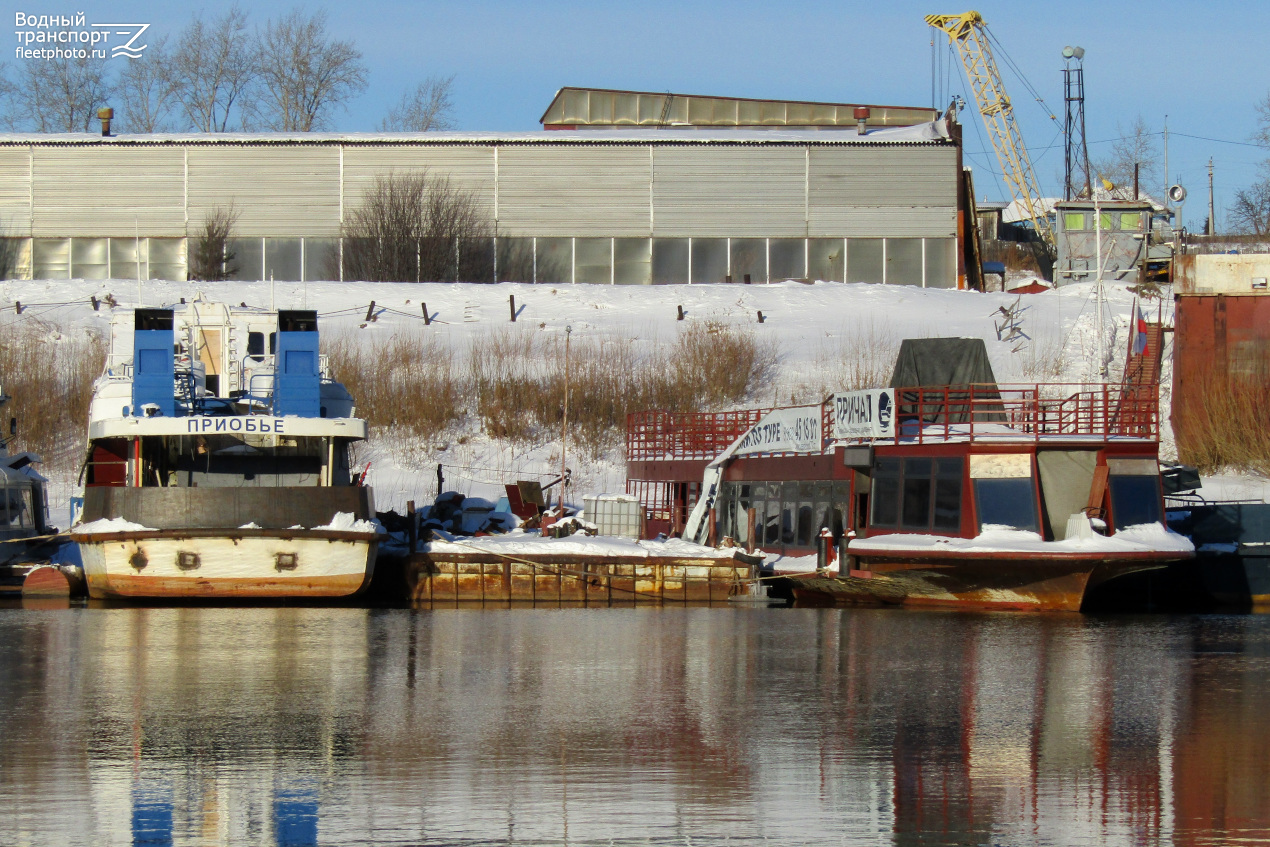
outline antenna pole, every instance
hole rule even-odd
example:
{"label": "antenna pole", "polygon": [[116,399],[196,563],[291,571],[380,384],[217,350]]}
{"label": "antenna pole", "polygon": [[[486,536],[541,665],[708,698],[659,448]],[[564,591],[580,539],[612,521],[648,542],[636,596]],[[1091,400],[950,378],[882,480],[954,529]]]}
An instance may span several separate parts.
{"label": "antenna pole", "polygon": [[1096,228],[1096,261],[1097,265],[1096,284],[1097,332],[1097,356],[1098,372],[1105,382],[1106,374],[1104,316],[1104,289],[1102,252],[1101,248],[1102,234],[1100,206],[1098,194],[1095,189],[1094,194],[1094,205]]}
{"label": "antenna pole", "polygon": [[134,247],[136,256],[137,272],[137,303],[139,307],[142,303],[142,296],[141,255],[139,243],[139,218],[134,218]]}
{"label": "antenna pole", "polygon": [[564,390],[561,441],[561,466],[559,503],[560,507],[560,517],[563,517],[565,501],[566,485],[566,453],[567,431],[569,388],[569,350],[572,328],[569,324],[565,329],[566,333],[564,380]]}
{"label": "antenna pole", "polygon": [[1213,179],[1213,160],[1210,158],[1208,165],[1208,223],[1206,235],[1211,236],[1215,234],[1215,217],[1214,202]]}

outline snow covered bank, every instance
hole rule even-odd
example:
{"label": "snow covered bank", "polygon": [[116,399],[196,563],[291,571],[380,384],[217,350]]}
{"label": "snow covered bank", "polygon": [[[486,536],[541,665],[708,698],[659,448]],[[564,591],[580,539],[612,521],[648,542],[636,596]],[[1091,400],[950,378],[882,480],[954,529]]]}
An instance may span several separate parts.
{"label": "snow covered bank", "polygon": [[[436,339],[458,357],[493,333],[537,333],[560,338],[570,326],[574,344],[583,339],[628,344],[645,352],[674,343],[684,324],[676,320],[681,306],[687,323],[712,320],[738,325],[774,344],[780,359],[773,375],[745,405],[790,405],[815,401],[865,374],[888,380],[895,352],[904,337],[963,336],[983,338],[999,382],[1082,382],[1093,377],[1097,322],[1091,283],[1038,294],[983,293],[862,284],[784,282],[770,285],[612,286],[595,285],[200,282],[147,282],[138,287],[137,281],[11,281],[0,282],[0,310],[5,324],[34,320],[61,334],[106,331],[110,306],[94,311],[88,298],[111,294],[118,308],[176,303],[202,292],[206,297],[262,307],[317,309],[324,343],[341,334],[358,342],[381,341],[401,332]],[[359,469],[369,464],[367,483],[374,487],[377,508],[404,511],[407,500],[426,504],[437,494],[437,464],[442,466],[445,488],[497,501],[505,485],[519,479],[551,480],[560,472],[560,448],[554,432],[535,443],[490,438],[471,417],[434,443],[421,443],[391,429],[375,431],[354,457]],[[624,460],[619,448],[592,458],[571,445],[565,458],[574,479],[568,499],[579,506],[584,495],[624,491]],[[54,522],[66,526],[67,502],[76,493],[82,440],[43,468],[53,481],[50,499]],[[1118,379],[1124,360],[1132,293],[1112,285],[1107,333],[1111,379]],[[1025,337],[1008,342],[997,339],[1003,309],[1012,310]],[[1162,454],[1173,456],[1171,435],[1166,425]],[[515,324],[510,321],[509,296],[518,310]],[[1168,392],[1164,390],[1162,417],[1167,423]],[[26,306],[19,316],[11,305],[18,299]],[[425,302],[432,324],[422,320]],[[1268,485],[1248,485],[1265,493]]]}

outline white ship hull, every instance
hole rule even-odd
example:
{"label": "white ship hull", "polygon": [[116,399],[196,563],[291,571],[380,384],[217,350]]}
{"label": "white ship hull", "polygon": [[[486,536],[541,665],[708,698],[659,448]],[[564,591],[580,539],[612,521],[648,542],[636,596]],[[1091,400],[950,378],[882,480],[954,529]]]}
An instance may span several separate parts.
{"label": "white ship hull", "polygon": [[90,598],[331,598],[355,595],[370,585],[378,536],[373,532],[322,530],[240,529],[236,530],[168,529],[77,534]]}

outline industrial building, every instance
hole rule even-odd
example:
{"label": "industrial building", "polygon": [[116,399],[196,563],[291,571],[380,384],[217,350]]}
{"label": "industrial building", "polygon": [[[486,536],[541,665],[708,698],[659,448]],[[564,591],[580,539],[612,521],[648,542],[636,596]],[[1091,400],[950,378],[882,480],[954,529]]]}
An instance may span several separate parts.
{"label": "industrial building", "polygon": [[425,170],[472,194],[490,218],[493,236],[465,249],[489,253],[488,269],[464,281],[629,284],[765,281],[800,278],[945,287],[965,285],[964,235],[967,221],[958,126],[929,110],[699,98],[711,101],[708,111],[686,96],[663,104],[654,121],[622,123],[622,111],[649,112],[638,92],[598,92],[566,88],[544,116],[544,125],[588,128],[519,133],[338,134],[0,135],[0,225],[8,278],[186,278],[190,244],[212,211],[231,205],[238,215],[232,245],[239,279],[312,280],[342,278],[341,235],[344,222],[378,176]]}

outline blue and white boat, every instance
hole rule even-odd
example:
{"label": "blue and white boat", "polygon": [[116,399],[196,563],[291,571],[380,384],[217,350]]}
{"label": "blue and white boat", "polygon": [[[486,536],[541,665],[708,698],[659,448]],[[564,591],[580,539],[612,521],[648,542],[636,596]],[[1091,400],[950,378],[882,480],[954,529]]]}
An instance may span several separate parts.
{"label": "blue and white boat", "polygon": [[107,368],[94,387],[85,460],[83,511],[71,532],[80,547],[89,595],[96,598],[189,597],[218,598],[349,596],[364,590],[371,579],[379,530],[370,489],[362,485],[350,462],[350,447],[368,434],[345,387],[330,378],[319,350],[316,311],[265,311],[197,300],[176,307],[123,310],[113,318]]}

